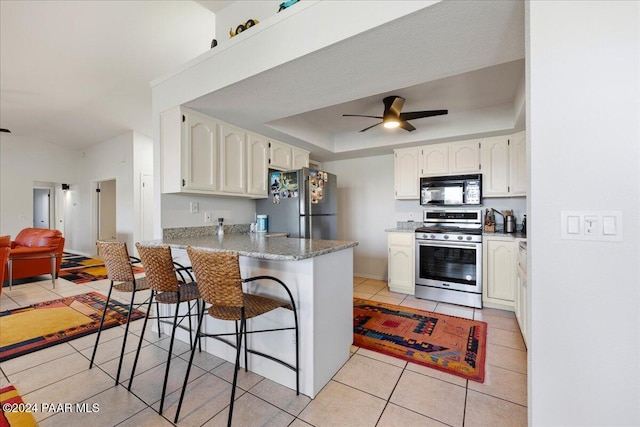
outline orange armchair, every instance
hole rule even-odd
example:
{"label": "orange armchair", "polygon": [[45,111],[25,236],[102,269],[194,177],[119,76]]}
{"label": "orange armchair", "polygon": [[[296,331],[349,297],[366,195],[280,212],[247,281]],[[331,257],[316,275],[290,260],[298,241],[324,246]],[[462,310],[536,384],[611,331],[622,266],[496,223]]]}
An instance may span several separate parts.
{"label": "orange armchair", "polygon": [[[4,278],[5,272],[7,268],[7,264],[10,252],[11,243],[10,236],[0,236],[0,278]],[[0,283],[0,295],[2,292],[2,283]]]}
{"label": "orange armchair", "polygon": [[[51,260],[46,257],[37,257],[41,255],[52,253],[56,254],[56,263],[55,274],[57,278],[60,267],[65,240],[62,234],[59,230],[32,228],[26,228],[21,231],[11,243],[12,275],[13,280],[41,275],[49,275],[52,271]],[[8,270],[2,276],[4,280],[8,280]]]}

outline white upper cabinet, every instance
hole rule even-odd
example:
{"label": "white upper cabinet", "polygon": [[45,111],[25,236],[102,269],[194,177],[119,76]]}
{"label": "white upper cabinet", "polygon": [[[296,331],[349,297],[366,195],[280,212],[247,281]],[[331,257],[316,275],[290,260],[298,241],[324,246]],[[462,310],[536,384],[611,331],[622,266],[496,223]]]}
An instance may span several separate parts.
{"label": "white upper cabinet", "polygon": [[396,199],[419,199],[419,193],[418,160],[418,147],[410,147],[412,148],[398,149],[394,150],[394,183],[395,191],[394,195]]}
{"label": "white upper cabinet", "polygon": [[309,165],[309,152],[244,130],[184,107],[176,107],[160,114],[160,133],[162,181],[162,193],[191,193],[238,196],[256,198],[268,198],[268,167],[281,170],[298,169]]}
{"label": "white upper cabinet", "polygon": [[274,140],[270,140],[270,163],[269,167],[273,169],[284,170],[292,170],[292,147],[288,145]]}
{"label": "white upper cabinet", "polygon": [[217,191],[217,161],[218,143],[217,122],[205,116],[195,113],[187,113],[183,113],[185,137],[183,147],[183,154],[182,158],[183,164],[183,187],[189,189],[211,191]]}
{"label": "white upper cabinet", "polygon": [[527,188],[526,165],[526,141],[525,132],[520,132],[509,136],[505,136],[490,138],[481,141],[481,162],[483,178],[483,197],[503,197],[526,196]]}
{"label": "white upper cabinet", "polygon": [[482,187],[483,197],[498,197],[509,196],[509,138],[505,136],[484,139],[481,143],[481,161],[483,178]]}
{"label": "white upper cabinet", "polygon": [[480,165],[480,154],[479,143],[476,141],[460,141],[456,142],[437,144],[420,147],[420,176],[429,176],[454,175],[472,173],[478,173]]}
{"label": "white upper cabinet", "polygon": [[480,147],[478,141],[462,141],[458,142],[449,143],[449,167],[448,174],[457,174],[478,173],[480,166]]}
{"label": "white upper cabinet", "polygon": [[269,144],[267,138],[255,134],[249,133],[247,137],[247,194],[254,196],[261,196],[266,197],[268,193],[268,173],[269,151]]}
{"label": "white upper cabinet", "polygon": [[511,196],[526,196],[528,179],[527,181],[526,153],[527,149],[526,140],[526,134],[524,131],[512,135],[510,142],[510,190]]}
{"label": "white upper cabinet", "polygon": [[438,144],[421,147],[419,149],[419,161],[420,171],[419,169],[420,176],[431,176],[444,175],[448,174],[449,164],[449,152],[447,144]]}
{"label": "white upper cabinet", "polygon": [[296,147],[292,147],[292,169],[295,170],[300,169],[305,167],[309,167],[309,152]]}
{"label": "white upper cabinet", "polygon": [[246,193],[247,165],[246,160],[247,156],[246,149],[246,132],[240,129],[222,123],[219,125],[220,133],[220,191],[230,193],[235,193],[242,194]]}

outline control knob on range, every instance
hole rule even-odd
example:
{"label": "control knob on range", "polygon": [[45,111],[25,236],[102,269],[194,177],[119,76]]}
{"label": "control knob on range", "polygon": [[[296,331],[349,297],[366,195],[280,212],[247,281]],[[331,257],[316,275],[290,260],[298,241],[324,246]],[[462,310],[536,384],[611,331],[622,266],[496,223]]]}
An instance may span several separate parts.
{"label": "control knob on range", "polygon": [[434,239],[437,237],[433,234],[432,233],[429,237],[431,238],[429,239]]}
{"label": "control knob on range", "polygon": [[469,241],[472,240],[472,236],[468,236],[465,238]]}
{"label": "control knob on range", "polygon": [[446,240],[450,239],[449,238],[449,235],[445,235],[442,237]]}
{"label": "control knob on range", "polygon": [[463,240],[463,236],[458,236],[457,239],[459,240]]}

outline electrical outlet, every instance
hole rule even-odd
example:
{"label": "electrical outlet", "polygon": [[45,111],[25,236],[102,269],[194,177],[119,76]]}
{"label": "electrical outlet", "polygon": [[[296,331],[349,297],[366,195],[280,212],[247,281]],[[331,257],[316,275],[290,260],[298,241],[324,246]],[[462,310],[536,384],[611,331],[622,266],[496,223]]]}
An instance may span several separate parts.
{"label": "electrical outlet", "polygon": [[199,203],[197,202],[190,202],[190,213],[198,213],[199,211]]}
{"label": "electrical outlet", "polygon": [[207,224],[212,223],[212,216],[211,212],[205,212],[204,217],[204,222]]}

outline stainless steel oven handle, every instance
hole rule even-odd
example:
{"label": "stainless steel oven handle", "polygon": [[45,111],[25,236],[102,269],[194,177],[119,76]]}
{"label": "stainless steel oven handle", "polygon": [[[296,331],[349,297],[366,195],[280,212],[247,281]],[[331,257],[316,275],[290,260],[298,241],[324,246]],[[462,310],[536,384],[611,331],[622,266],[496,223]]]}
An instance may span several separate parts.
{"label": "stainless steel oven handle", "polygon": [[443,247],[466,248],[475,249],[479,247],[482,243],[469,243],[450,241],[444,242],[438,241],[420,240],[416,240],[416,243],[420,246],[430,246]]}

